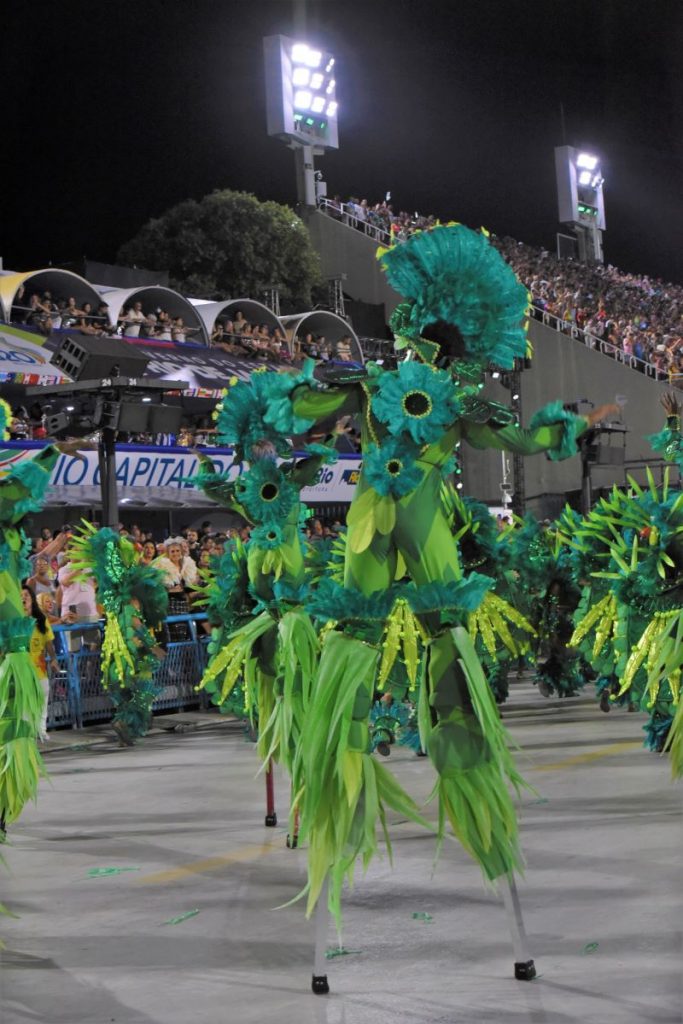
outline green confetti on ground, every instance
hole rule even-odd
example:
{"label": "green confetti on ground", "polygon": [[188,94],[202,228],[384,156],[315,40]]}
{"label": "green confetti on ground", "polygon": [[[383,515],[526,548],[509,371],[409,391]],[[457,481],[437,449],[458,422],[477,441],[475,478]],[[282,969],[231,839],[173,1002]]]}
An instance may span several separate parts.
{"label": "green confetti on ground", "polygon": [[592,942],[587,944],[583,947],[582,954],[587,955],[594,953],[599,947],[599,942]]}
{"label": "green confetti on ground", "polygon": [[192,910],[163,922],[161,923],[164,925],[175,925],[180,923],[199,914],[201,910],[197,909]]}
{"label": "green confetti on ground", "polygon": [[547,798],[541,798],[534,801],[533,802],[534,805],[540,805],[549,803],[549,799]]}
{"label": "green confetti on ground", "polygon": [[428,913],[424,912],[414,912],[412,915],[412,919],[422,921],[426,923],[431,923],[433,920],[432,916]]}
{"label": "green confetti on ground", "polygon": [[333,959],[337,957],[344,956],[361,954],[362,950],[348,949],[341,947],[326,949],[325,956],[326,959]]}
{"label": "green confetti on ground", "polygon": [[107,877],[122,874],[120,873],[135,871],[139,871],[140,867],[106,867],[102,868],[94,868],[89,870],[88,877]]}

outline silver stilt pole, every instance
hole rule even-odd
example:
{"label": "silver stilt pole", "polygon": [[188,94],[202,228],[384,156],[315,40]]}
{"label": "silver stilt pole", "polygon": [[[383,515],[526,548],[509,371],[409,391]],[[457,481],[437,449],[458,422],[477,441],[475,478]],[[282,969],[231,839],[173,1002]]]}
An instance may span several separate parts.
{"label": "silver stilt pole", "polygon": [[514,877],[512,873],[498,879],[499,890],[502,897],[513,945],[513,950],[515,958],[514,975],[517,980],[532,980],[536,975],[536,970],[533,958],[530,955],[527,937],[524,925],[518,893]]}
{"label": "silver stilt pole", "polygon": [[326,949],[329,918],[328,901],[328,881],[326,880],[323,885],[315,910],[315,942],[314,965],[312,980],[312,990],[314,994],[326,994],[330,991],[326,970],[326,959],[325,955]]}

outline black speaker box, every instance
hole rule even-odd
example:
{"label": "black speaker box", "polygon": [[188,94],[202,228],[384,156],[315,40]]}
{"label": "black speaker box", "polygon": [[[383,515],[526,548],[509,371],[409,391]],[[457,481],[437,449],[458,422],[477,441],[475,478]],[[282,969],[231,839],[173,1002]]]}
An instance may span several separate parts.
{"label": "black speaker box", "polygon": [[52,359],[52,363],[76,381],[85,380],[95,380],[115,376],[134,378],[142,377],[151,358],[139,352],[131,345],[117,338],[83,335],[76,332],[68,332],[63,336],[59,347]]}

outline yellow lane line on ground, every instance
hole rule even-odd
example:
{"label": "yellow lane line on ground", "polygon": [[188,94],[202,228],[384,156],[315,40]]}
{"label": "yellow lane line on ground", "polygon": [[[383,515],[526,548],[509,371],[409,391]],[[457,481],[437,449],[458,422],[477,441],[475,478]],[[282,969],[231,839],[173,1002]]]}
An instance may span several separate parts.
{"label": "yellow lane line on ground", "polygon": [[586,764],[605,757],[637,749],[642,749],[642,742],[638,741],[625,741],[620,743],[616,743],[592,752],[583,753],[551,764],[537,765],[533,766],[531,770],[536,771],[555,771],[582,764]]}
{"label": "yellow lane line on ground", "polygon": [[211,872],[235,864],[258,859],[282,848],[283,842],[276,843],[266,843],[241,847],[230,854],[199,860],[186,865],[148,875],[136,880],[137,884],[154,884],[178,881],[190,876]]}

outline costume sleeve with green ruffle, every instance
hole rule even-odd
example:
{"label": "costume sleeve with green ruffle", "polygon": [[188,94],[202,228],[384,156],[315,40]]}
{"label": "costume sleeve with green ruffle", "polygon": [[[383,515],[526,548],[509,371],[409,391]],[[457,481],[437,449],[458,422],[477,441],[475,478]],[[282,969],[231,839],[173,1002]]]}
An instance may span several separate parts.
{"label": "costume sleeve with green ruffle", "polygon": [[666,461],[677,463],[680,469],[683,464],[683,437],[681,433],[680,415],[667,416],[666,424],[663,430],[646,438],[655,452],[661,453]]}
{"label": "costume sleeve with green ruffle", "polygon": [[29,513],[37,511],[42,507],[44,496],[49,485],[51,473],[60,455],[57,447],[49,446],[40,451],[37,456],[19,463],[0,481],[0,525],[15,525]]}
{"label": "costume sleeve with green ruffle", "polygon": [[530,455],[546,451],[551,460],[555,461],[565,459],[577,453],[576,440],[584,433],[588,426],[586,417],[576,415],[562,408],[560,401],[549,404],[535,414],[528,429],[512,425],[498,427],[463,420],[461,425],[462,435],[473,447],[481,449],[492,448],[508,451],[520,455]]}

